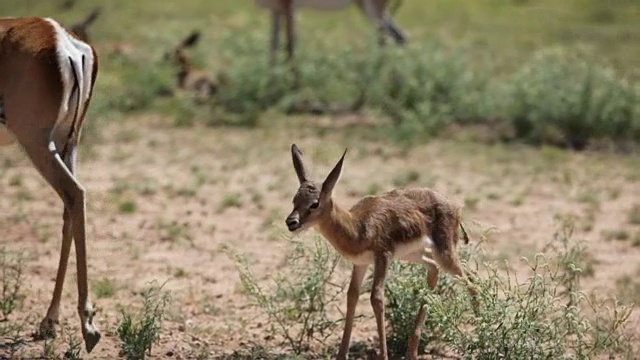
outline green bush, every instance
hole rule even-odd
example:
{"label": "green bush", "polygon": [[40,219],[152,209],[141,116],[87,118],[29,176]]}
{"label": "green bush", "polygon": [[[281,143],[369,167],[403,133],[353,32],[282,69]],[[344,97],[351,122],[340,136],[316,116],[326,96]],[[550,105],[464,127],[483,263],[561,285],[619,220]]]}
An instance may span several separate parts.
{"label": "green bush", "polygon": [[[389,349],[399,355],[403,355],[407,347],[407,336],[413,329],[414,319],[420,304],[424,304],[427,313],[421,336],[422,350],[427,345],[456,353],[463,359],[588,359],[600,356],[630,355],[630,338],[624,332],[631,309],[621,305],[614,299],[602,299],[586,295],[580,291],[579,282],[591,265],[584,246],[571,240],[572,226],[565,223],[545,253],[537,254],[529,263],[530,277],[521,283],[514,274],[499,270],[499,264],[488,262],[476,262],[478,295],[479,311],[473,313],[469,297],[463,284],[448,276],[440,280],[438,295],[426,289],[426,277],[423,268],[409,265],[395,265],[398,275],[387,283],[387,317],[392,329],[389,335]],[[477,260],[479,254],[473,252],[469,258]]]}
{"label": "green bush", "polygon": [[437,135],[451,124],[478,124],[498,133],[500,138],[537,144],[549,144],[580,149],[593,141],[640,142],[640,89],[638,85],[621,78],[612,66],[585,51],[575,48],[552,48],[537,52],[513,73],[500,78],[492,77],[495,71],[484,63],[471,60],[472,51],[465,47],[451,48],[437,42],[413,43],[406,47],[390,46],[382,49],[374,44],[336,51],[327,46],[299,46],[294,64],[300,79],[299,91],[293,91],[294,75],[282,55],[275,66],[271,66],[264,34],[230,32],[221,35],[218,74],[219,90],[209,106],[196,105],[186,93],[164,101],[156,101],[176,87],[170,64],[159,60],[150,65],[133,59],[115,58],[107,60],[91,112],[101,114],[154,110],[174,116],[176,126],[190,126],[200,119],[211,125],[257,126],[260,114],[271,108],[286,114],[300,109],[311,112],[347,108],[363,95],[366,107],[389,118],[389,125],[378,127],[384,136],[406,144]]}
{"label": "green bush", "polygon": [[156,101],[161,95],[166,94],[174,87],[174,80],[169,70],[159,64],[126,63],[122,65],[122,73],[123,79],[126,83],[123,90],[118,94],[113,95],[111,105],[115,111],[126,113],[126,112],[143,111],[152,109]]}
{"label": "green bush", "polygon": [[284,272],[270,275],[272,289],[268,290],[259,284],[243,256],[237,255],[235,258],[244,292],[269,318],[270,332],[278,339],[282,339],[291,352],[297,355],[310,352],[314,344],[324,345],[328,337],[335,333],[340,321],[330,319],[328,315],[329,308],[344,291],[344,282],[336,286],[333,281],[340,258],[330,249],[325,240],[317,237],[309,246],[299,241],[292,241],[292,246],[285,257]]}
{"label": "green bush", "polygon": [[378,52],[366,61],[363,84],[373,107],[390,117],[402,139],[410,134],[436,135],[446,125],[455,121],[467,121],[479,117],[479,105],[487,81],[471,70],[464,50],[450,50],[439,44],[431,43],[408,48],[396,48]]}
{"label": "green bush", "polygon": [[9,251],[4,248],[0,248],[0,269],[1,273],[0,284],[1,291],[0,304],[0,311],[3,317],[2,321],[7,320],[8,316],[15,310],[20,308],[24,302],[25,296],[22,289],[24,278],[24,258],[23,254]]}
{"label": "green bush", "polygon": [[215,107],[220,108],[223,112],[218,115],[219,121],[225,124],[251,126],[255,125],[261,112],[276,105],[290,92],[292,81],[290,74],[286,67],[281,65],[271,68],[265,50],[264,43],[254,36],[234,34],[230,33],[222,37],[223,58],[229,59],[222,73],[225,80],[216,96]]}
{"label": "green bush", "polygon": [[120,310],[122,318],[117,328],[117,334],[120,339],[122,352],[126,359],[131,360],[144,360],[146,355],[151,352],[152,345],[157,342],[162,328],[162,323],[165,317],[165,309],[170,300],[170,295],[166,292],[162,291],[162,287],[155,286],[151,286],[142,293],[143,300],[142,309],[136,313],[131,313],[122,306]]}
{"label": "green bush", "polygon": [[504,101],[504,116],[513,123],[516,138],[521,139],[537,144],[550,144],[563,145],[579,149],[584,148],[592,139],[631,140],[640,141],[640,93],[636,87],[617,76],[613,68],[578,49],[566,48],[552,48],[537,53],[507,80],[500,96]]}

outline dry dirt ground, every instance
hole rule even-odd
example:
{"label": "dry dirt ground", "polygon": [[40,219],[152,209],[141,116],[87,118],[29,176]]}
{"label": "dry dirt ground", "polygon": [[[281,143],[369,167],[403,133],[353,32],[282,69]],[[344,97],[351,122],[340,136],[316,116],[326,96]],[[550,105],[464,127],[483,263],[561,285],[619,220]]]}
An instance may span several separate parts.
{"label": "dry dirt ground", "polygon": [[[89,269],[94,304],[98,311],[95,320],[105,335],[92,354],[82,353],[86,359],[116,358],[120,347],[115,331],[120,315],[118,308],[140,303],[139,292],[152,281],[165,282],[173,297],[162,337],[149,358],[192,358],[199,354],[213,357],[244,348],[253,342],[267,345],[264,318],[242,295],[237,271],[226,249],[248,254],[252,268],[268,283],[269,273],[277,270],[288,238],[284,224],[297,183],[289,155],[289,144],[295,140],[313,164],[313,174],[324,176],[347,145],[350,149],[335,197],[347,207],[363,195],[409,184],[433,187],[465,206],[464,217],[471,225],[472,242],[484,238],[483,246],[491,256],[517,264],[520,257],[532,255],[554,237],[557,216],[576,216],[578,238],[587,240],[596,271],[585,286],[611,295],[620,290],[615,280],[640,272],[640,226],[631,219],[634,207],[640,205],[640,167],[636,158],[612,154],[573,153],[552,149],[466,143],[437,140],[405,150],[388,143],[364,141],[326,126],[322,131],[298,128],[301,121],[288,119],[251,130],[220,128],[177,128],[167,125],[172,121],[144,115],[115,121],[99,128],[97,136],[86,136],[81,145],[78,176],[87,189]],[[17,147],[3,148],[0,164],[0,245],[6,249],[25,253],[24,305],[10,316],[8,321],[22,326],[21,336],[29,341],[18,350],[21,357],[42,355],[45,344],[28,340],[44,314],[50,300],[59,255],[62,204]],[[67,335],[80,336],[76,307],[75,261],[72,253],[61,309],[61,321]],[[375,326],[366,294],[362,296],[357,312],[367,315],[357,322],[353,339],[375,347]],[[631,318],[631,330],[640,328],[638,309]],[[105,292],[95,293],[106,286],[113,286],[113,293]],[[53,344],[64,351],[64,338]]]}

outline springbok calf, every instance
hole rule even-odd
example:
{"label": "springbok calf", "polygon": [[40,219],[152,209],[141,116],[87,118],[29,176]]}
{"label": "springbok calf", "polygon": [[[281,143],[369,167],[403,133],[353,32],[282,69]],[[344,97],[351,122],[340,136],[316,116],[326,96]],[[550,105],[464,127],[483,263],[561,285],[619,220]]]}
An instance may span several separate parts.
{"label": "springbok calf", "polygon": [[97,8],[87,15],[85,19],[74,24],[70,28],[71,32],[75,34],[78,38],[84,42],[89,43],[91,42],[90,37],[88,30],[89,26],[93,24],[100,14],[100,10],[101,9]]}
{"label": "springbok calf", "polygon": [[[388,12],[391,0],[254,0],[254,4],[260,7],[270,10],[272,15],[271,26],[270,43],[271,63],[275,66],[277,55],[277,51],[280,47],[280,31],[283,17],[285,22],[287,60],[291,61],[294,57],[296,32],[295,31],[295,20],[294,13],[297,8],[305,8],[329,11],[333,11],[342,9],[352,4],[356,4],[363,14],[377,27],[379,35],[379,43],[382,45],[385,41],[385,35],[391,36],[397,44],[404,44],[406,41],[406,37],[400,29],[394,22]],[[299,82],[297,72],[294,71],[296,86]]]}
{"label": "springbok calf", "polygon": [[76,167],[76,148],[98,71],[98,61],[94,48],[79,40],[51,18],[0,18],[0,110],[0,143],[5,145],[17,141],[24,149],[37,169],[64,202],[61,254],[52,299],[46,315],[42,321],[38,333],[41,338],[55,336],[55,325],[59,319],[60,302],[72,239],[75,243],[77,268],[78,306],[82,332],[87,351],[91,351],[100,339],[100,332],[93,323],[94,311],[89,297],[87,275],[87,261],[85,237],[85,191],[74,175]]}
{"label": "springbok calf", "polygon": [[178,88],[194,92],[196,102],[203,103],[215,95],[218,89],[218,85],[209,72],[205,70],[195,68],[186,52],[187,49],[196,45],[200,37],[200,32],[194,31],[189,35],[173,50],[173,55],[167,54],[167,57],[172,57],[174,63],[178,70],[176,75]]}
{"label": "springbok calf", "polygon": [[[427,188],[396,189],[378,196],[368,196],[359,201],[349,210],[342,208],[332,198],[332,192],[340,176],[346,151],[321,185],[312,180],[305,168],[300,150],[294,143],[291,148],[293,163],[300,185],[293,199],[293,210],[286,219],[287,228],[293,232],[299,232],[315,226],[338,252],[354,265],[347,295],[347,308],[345,325],[337,359],[347,359],[355,311],[359,296],[360,288],[369,264],[374,266],[371,303],[376,319],[381,357],[387,359],[384,307],[384,284],[390,262],[395,259],[423,264],[428,271],[427,283],[433,290],[437,284],[439,267],[454,275],[465,278],[456,250],[459,234],[457,229],[461,227],[466,243],[468,239],[460,221],[460,209],[439,194]],[[425,310],[421,308],[417,318],[415,334],[407,350],[409,359],[417,358],[419,334]],[[475,289],[468,282],[470,294],[476,295]]]}

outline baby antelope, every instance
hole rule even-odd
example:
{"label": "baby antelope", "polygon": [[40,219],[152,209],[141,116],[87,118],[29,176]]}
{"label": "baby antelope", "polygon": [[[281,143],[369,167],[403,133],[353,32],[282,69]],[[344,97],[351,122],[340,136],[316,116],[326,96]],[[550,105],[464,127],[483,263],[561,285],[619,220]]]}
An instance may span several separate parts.
{"label": "baby antelope", "polygon": [[193,92],[197,103],[201,104],[205,102],[215,95],[218,89],[218,85],[209,72],[204,70],[195,68],[186,52],[187,49],[193,47],[199,41],[200,35],[199,31],[194,31],[179,44],[173,51],[173,60],[178,69],[176,76],[178,88],[187,90]]}
{"label": "baby antelope", "polygon": [[[369,265],[373,265],[373,284],[371,294],[371,302],[377,325],[381,358],[388,359],[385,328],[384,283],[390,263],[396,259],[424,265],[428,272],[427,283],[433,290],[437,284],[439,267],[452,274],[466,279],[456,251],[460,228],[467,243],[468,239],[460,221],[460,208],[436,192],[426,188],[396,189],[378,196],[368,196],[360,200],[349,211],[339,205],[332,197],[332,192],[340,176],[346,151],[322,183],[315,182],[310,177],[303,163],[302,154],[294,143],[291,148],[293,163],[300,185],[293,199],[293,210],[286,219],[286,224],[290,232],[300,232],[313,226],[328,240],[337,251],[354,265],[347,295],[347,308],[345,325],[337,359],[347,359],[356,306],[362,283]],[[417,359],[419,332],[422,322],[418,319],[415,333],[418,338],[412,337],[407,353],[409,359]],[[424,311],[422,307],[417,318],[424,320]],[[474,296],[476,292],[468,282],[470,293]]]}
{"label": "baby antelope", "polygon": [[93,24],[100,14],[100,9],[96,8],[90,13],[81,21],[74,24],[70,27],[70,31],[74,33],[79,39],[87,43],[91,43],[91,38],[88,31],[89,27]]}

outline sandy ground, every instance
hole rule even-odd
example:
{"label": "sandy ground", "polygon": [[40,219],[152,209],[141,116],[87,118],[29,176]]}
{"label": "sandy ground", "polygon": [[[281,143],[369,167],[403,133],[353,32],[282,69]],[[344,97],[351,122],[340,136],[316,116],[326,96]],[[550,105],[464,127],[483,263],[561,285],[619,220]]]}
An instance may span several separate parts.
{"label": "sandy ground", "polygon": [[[633,246],[633,238],[640,238],[640,226],[629,223],[631,208],[640,202],[640,167],[631,157],[608,154],[568,153],[556,150],[435,141],[405,151],[387,143],[363,142],[329,127],[319,131],[297,129],[293,121],[253,130],[206,128],[179,129],[165,124],[171,122],[151,117],[134,117],[104,125],[97,136],[85,136],[81,149],[78,176],[87,189],[89,269],[94,303],[98,311],[95,320],[103,332],[103,339],[87,359],[115,358],[120,348],[115,331],[120,315],[118,306],[130,307],[140,303],[139,293],[152,281],[165,282],[173,300],[161,339],[149,358],[177,358],[213,357],[245,348],[253,343],[270,345],[265,332],[265,319],[242,295],[237,271],[227,249],[247,254],[252,268],[268,282],[268,274],[278,268],[286,243],[284,220],[298,184],[289,157],[289,145],[294,139],[312,162],[315,176],[324,176],[347,145],[350,149],[335,197],[347,207],[373,189],[384,191],[415,178],[411,185],[430,186],[466,206],[465,218],[471,225],[472,242],[486,235],[484,247],[491,256],[517,264],[520,256],[530,256],[553,238],[557,216],[577,216],[577,238],[587,240],[590,254],[595,258],[595,272],[585,285],[600,292],[614,294],[619,290],[614,281],[624,275],[639,274],[640,246]],[[24,305],[9,316],[9,323],[21,325],[20,336],[28,342],[18,350],[21,357],[37,356],[43,353],[46,344],[29,339],[48,307],[58,261],[62,204],[17,147],[3,148],[0,166],[0,245],[6,249],[25,253]],[[72,252],[62,304],[61,321],[66,336],[80,337],[76,307],[75,260]],[[363,295],[357,312],[367,315],[356,323],[353,339],[374,346],[376,336],[367,296]],[[114,294],[100,298],[95,294],[96,282],[113,283]],[[607,240],[612,231],[627,232],[628,240]],[[63,337],[52,345],[61,353],[66,349]],[[632,330],[640,327],[637,309],[631,319]],[[0,355],[9,356],[3,346]],[[340,334],[335,335],[336,348]]]}

